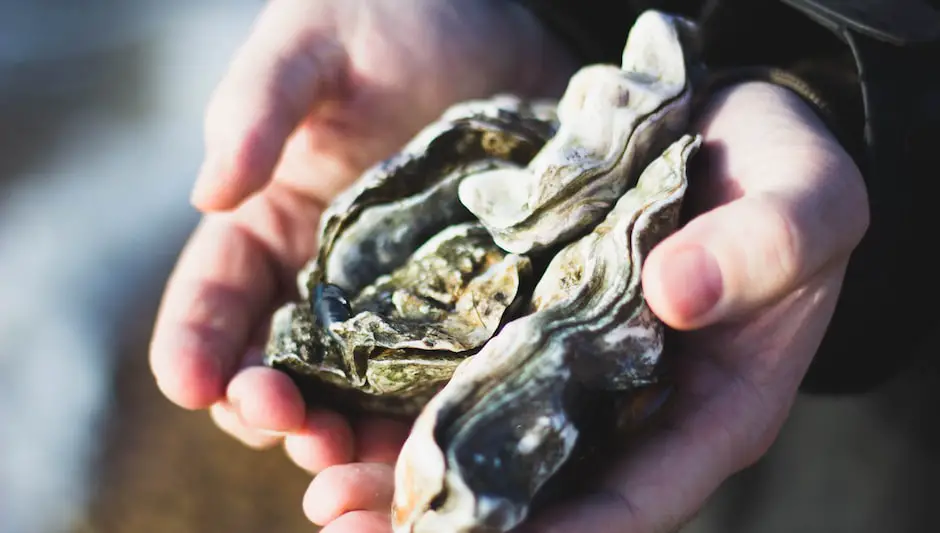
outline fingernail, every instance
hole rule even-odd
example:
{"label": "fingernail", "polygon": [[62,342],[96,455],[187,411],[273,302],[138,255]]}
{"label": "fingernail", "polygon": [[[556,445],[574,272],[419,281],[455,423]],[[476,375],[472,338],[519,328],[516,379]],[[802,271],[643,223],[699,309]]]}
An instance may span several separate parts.
{"label": "fingernail", "polygon": [[716,260],[710,252],[701,246],[690,246],[671,255],[665,262],[662,273],[662,281],[677,313],[687,320],[700,319],[714,308],[720,300],[724,288],[720,269]]}

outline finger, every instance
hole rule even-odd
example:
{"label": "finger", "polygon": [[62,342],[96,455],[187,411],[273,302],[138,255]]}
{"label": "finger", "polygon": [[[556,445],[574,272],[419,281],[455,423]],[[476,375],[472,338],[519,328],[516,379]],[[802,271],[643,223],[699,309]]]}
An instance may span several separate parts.
{"label": "finger", "polygon": [[168,283],[156,322],[150,349],[151,367],[160,389],[173,402],[190,409],[205,408],[222,399],[228,379],[233,374],[245,352],[249,334],[272,303],[276,286],[267,248],[257,237],[222,218],[208,217],[201,223],[187,245]]}
{"label": "finger", "polygon": [[858,169],[805,103],[789,90],[768,84],[752,83],[732,88],[718,95],[699,121],[706,142],[701,154],[707,162],[707,175],[690,176],[690,203],[705,201],[699,208],[710,209],[652,251],[646,263],[643,281],[645,294],[653,310],[671,326],[680,329],[697,328],[756,309],[778,299],[828,263],[846,257],[867,229],[867,199]]}
{"label": "finger", "polygon": [[236,374],[229,384],[227,390],[228,402],[233,405],[246,425],[262,430],[289,432],[299,429],[304,424],[305,408],[304,401],[297,387],[287,374],[274,369],[256,366],[247,368]]}
{"label": "finger", "polygon": [[390,465],[394,465],[410,430],[409,424],[394,420],[372,417],[357,420],[354,426],[357,448],[356,457],[358,461],[369,463],[380,463]]}
{"label": "finger", "polygon": [[713,204],[702,206],[709,210],[655,248],[644,265],[643,286],[648,301],[655,312],[674,329],[693,329],[747,313],[779,299],[826,265],[845,258],[859,242],[868,225],[867,199],[859,170],[806,105],[791,91],[766,84],[747,84],[723,93],[703,119],[704,155],[709,164],[707,176],[690,176],[691,201],[704,199]]}
{"label": "finger", "polygon": [[205,121],[206,156],[192,195],[193,204],[205,211],[230,209],[267,184],[291,133],[319,100],[325,100],[339,82],[345,59],[341,49],[333,43],[328,12],[320,4],[293,0],[279,0],[267,5],[242,48],[237,53],[208,106]]}
{"label": "finger", "polygon": [[151,368],[161,390],[171,401],[190,409],[205,408],[223,398],[228,382],[248,354],[248,346],[269,319],[277,298],[291,288],[294,274],[307,259],[313,255],[316,243],[313,233],[322,210],[319,204],[278,187],[272,187],[263,195],[254,198],[233,213],[207,215],[186,245],[167,285],[155,325],[150,352]]}
{"label": "finger", "polygon": [[354,434],[345,418],[337,413],[330,411],[314,409],[309,412],[301,429],[285,437],[285,450],[292,461],[302,468],[313,473],[317,473],[335,465],[350,463],[354,460],[355,453]]}
{"label": "finger", "polygon": [[303,506],[307,518],[316,524],[324,525],[332,522],[344,514],[356,511],[379,511],[384,513],[384,521],[389,522],[388,514],[392,499],[393,489],[393,467],[389,465],[359,463],[332,467],[325,470],[315,477],[305,494]]}
{"label": "finger", "polygon": [[343,515],[322,529],[320,533],[392,533],[391,524],[388,512],[357,511]]}
{"label": "finger", "polygon": [[218,427],[228,434],[251,448],[260,449],[270,448],[282,441],[281,436],[262,431],[246,426],[240,419],[236,411],[224,402],[220,402],[210,407],[209,411],[212,419]]}
{"label": "finger", "polygon": [[654,249],[645,264],[643,275],[644,293],[653,311],[669,325],[678,329],[694,329],[751,312],[778,300],[824,267],[847,256],[856,243],[854,232],[844,230],[843,223],[819,216],[814,190],[801,197],[745,197],[709,212],[691,221],[687,226]]}

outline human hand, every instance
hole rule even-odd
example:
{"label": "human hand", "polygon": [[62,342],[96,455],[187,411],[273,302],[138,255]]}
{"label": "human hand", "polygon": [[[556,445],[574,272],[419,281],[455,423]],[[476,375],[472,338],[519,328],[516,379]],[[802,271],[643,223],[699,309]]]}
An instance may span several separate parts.
{"label": "human hand", "polygon": [[[726,478],[759,459],[775,439],[832,316],[849,256],[868,226],[867,194],[857,167],[808,106],[790,90],[763,83],[748,83],[726,90],[713,99],[697,123],[705,142],[692,173],[687,206],[693,220],[653,250],[644,268],[643,287],[650,307],[675,330],[676,394],[664,414],[662,423],[636,442],[624,443],[624,452],[597,481],[594,492],[536,516],[520,529],[528,533],[648,533],[679,530]],[[389,533],[389,510],[393,480],[390,466],[350,463],[329,468],[312,482],[305,499],[305,510],[311,521],[328,524],[323,533]]]}
{"label": "human hand", "polygon": [[316,409],[307,411],[296,387],[285,374],[259,366],[260,352],[272,311],[294,293],[296,272],[316,251],[316,229],[323,206],[368,166],[394,153],[419,130],[456,102],[507,92],[531,96],[559,96],[577,65],[528,12],[511,2],[491,0],[453,3],[440,0],[400,0],[394,3],[365,0],[271,0],[210,101],[206,117],[206,157],[193,193],[193,203],[207,214],[186,247],[167,286],[151,344],[151,367],[161,390],[172,401],[189,409],[209,408],[218,425],[251,446],[266,447],[283,440],[294,461],[312,471],[355,459],[393,463],[407,428],[382,420],[358,421],[354,427],[340,414]]}

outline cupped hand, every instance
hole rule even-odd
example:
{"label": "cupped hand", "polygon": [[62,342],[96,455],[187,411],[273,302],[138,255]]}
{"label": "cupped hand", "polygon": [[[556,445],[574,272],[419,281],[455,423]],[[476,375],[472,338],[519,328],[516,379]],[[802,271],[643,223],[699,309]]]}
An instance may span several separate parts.
{"label": "cupped hand", "polygon": [[[692,220],[654,249],[645,264],[643,287],[650,307],[675,330],[676,393],[661,422],[639,441],[623,444],[624,454],[613,462],[590,494],[534,517],[520,529],[527,533],[654,533],[679,530],[726,478],[759,459],[775,439],[832,316],[849,256],[868,227],[867,193],[857,167],[809,107],[790,90],[763,83],[746,83],[721,92],[708,104],[697,124],[706,141],[691,173],[688,205]],[[310,520],[327,525],[323,533],[389,533],[388,513],[392,483],[391,471],[381,465],[351,464],[329,468],[309,487],[304,506]]]}
{"label": "cupped hand", "polygon": [[528,12],[511,2],[492,0],[454,3],[435,0],[364,1],[273,0],[268,3],[211,99],[205,120],[206,157],[192,195],[193,204],[207,213],[186,247],[167,286],[151,342],[151,367],[161,390],[171,401],[190,409],[210,408],[216,424],[251,446],[267,447],[286,438],[286,448],[294,460],[312,472],[354,459],[392,463],[405,433],[402,426],[379,420],[351,422],[334,412],[305,408],[297,389],[286,375],[260,366],[260,349],[273,308],[294,295],[296,271],[316,252],[316,228],[323,206],[367,167],[395,152],[420,129],[456,102],[506,92],[532,96],[558,96],[577,65]]}

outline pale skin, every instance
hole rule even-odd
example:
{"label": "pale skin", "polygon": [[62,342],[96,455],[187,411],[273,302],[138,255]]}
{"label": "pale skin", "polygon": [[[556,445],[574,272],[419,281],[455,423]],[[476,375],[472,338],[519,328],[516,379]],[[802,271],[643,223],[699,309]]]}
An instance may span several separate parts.
{"label": "pale skin", "polygon": [[[293,462],[317,475],[304,498],[304,512],[327,533],[388,533],[392,466],[408,428],[404,424],[378,419],[349,422],[342,414],[305,406],[292,382],[279,372],[259,366],[258,348],[273,307],[292,295],[296,270],[315,252],[315,226],[324,205],[367,166],[387,156],[452,103],[499,92],[558,97],[577,66],[566,50],[529,14],[511,2],[411,0],[390,3],[373,0],[271,0],[212,98],[206,117],[206,159],[193,193],[193,203],[207,214],[187,246],[167,287],[151,345],[151,365],[159,386],[167,397],[186,409],[208,409],[219,427],[254,448],[283,445]],[[726,478],[760,458],[775,439],[832,314],[849,256],[868,226],[868,202],[862,177],[851,159],[807,105],[789,90],[763,83],[747,83],[717,92],[694,123],[706,140],[690,178],[691,221],[652,252],[644,267],[643,288],[652,310],[680,333],[678,392],[665,424],[617,457],[593,494],[536,517],[526,527],[528,532],[656,533],[674,530],[691,517]]]}

